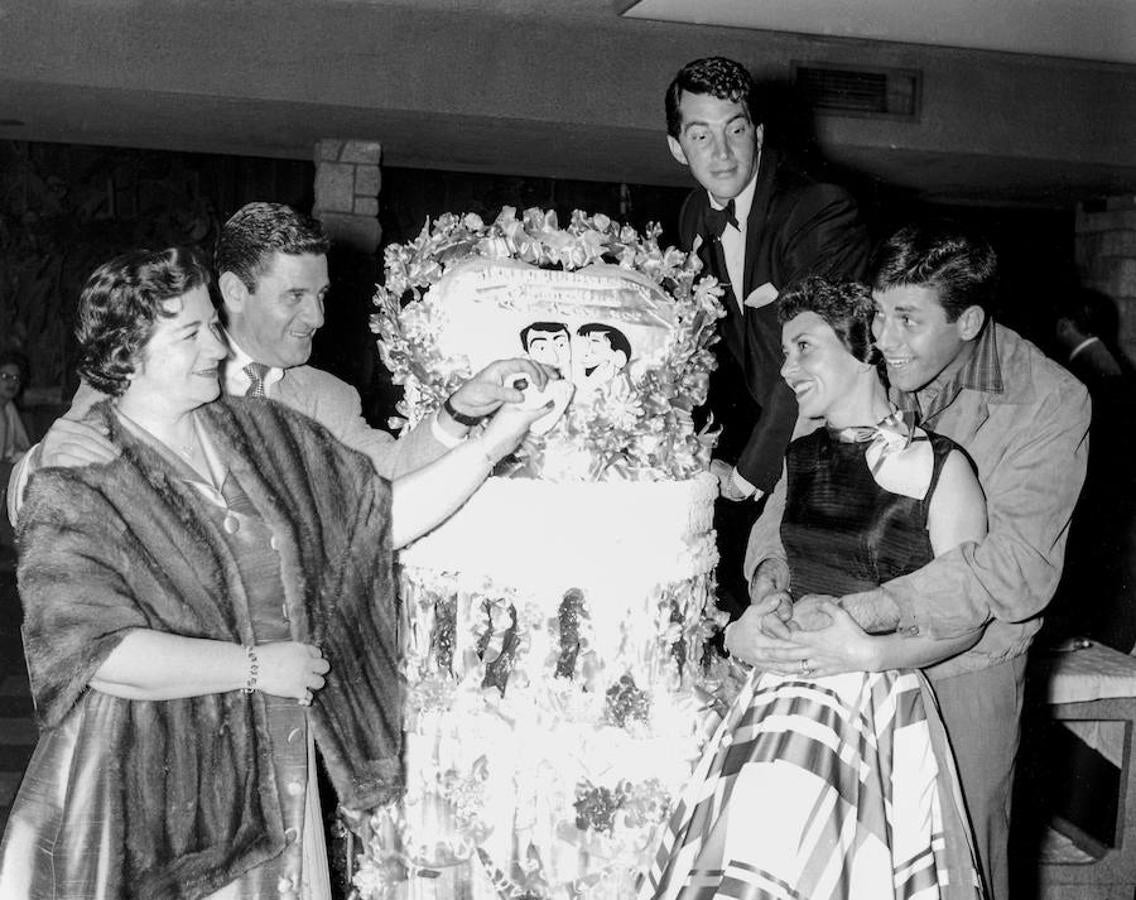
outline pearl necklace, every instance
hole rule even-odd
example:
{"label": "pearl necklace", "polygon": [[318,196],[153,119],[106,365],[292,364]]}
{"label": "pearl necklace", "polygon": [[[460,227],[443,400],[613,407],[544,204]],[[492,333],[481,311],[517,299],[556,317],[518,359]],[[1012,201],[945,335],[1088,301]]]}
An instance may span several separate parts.
{"label": "pearl necklace", "polygon": [[191,423],[191,437],[187,442],[182,444],[174,443],[172,445],[176,453],[188,461],[191,461],[200,455],[201,449],[201,445],[195,422]]}

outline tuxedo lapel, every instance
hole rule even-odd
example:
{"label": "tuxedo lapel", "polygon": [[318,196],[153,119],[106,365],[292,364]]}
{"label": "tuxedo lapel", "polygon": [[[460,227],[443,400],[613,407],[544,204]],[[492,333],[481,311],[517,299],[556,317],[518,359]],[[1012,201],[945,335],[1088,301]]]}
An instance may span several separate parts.
{"label": "tuxedo lapel", "polygon": [[[767,221],[773,193],[774,177],[779,158],[773,149],[763,148],[759,165],[759,170],[753,198],[746,225],[746,245],[743,283],[740,287],[739,297],[743,303],[748,294],[759,286],[756,271],[760,248]],[[761,278],[762,283],[769,279]]]}
{"label": "tuxedo lapel", "polygon": [[714,240],[711,245],[716,270],[724,273],[725,277],[722,281],[727,284],[722,300],[726,313],[722,323],[721,334],[728,347],[740,363],[745,364],[745,326],[744,315],[737,302],[734,286],[729,284],[729,277],[723,249],[720,240]]}
{"label": "tuxedo lapel", "polygon": [[720,334],[727,346],[740,364],[744,365],[745,358],[744,343],[744,318],[739,309],[734,287],[731,283],[723,249],[719,239],[710,235],[707,227],[706,214],[709,209],[709,198],[702,190],[697,214],[695,234],[700,238],[697,254],[705,269],[716,277],[725,290],[721,300],[726,314],[720,325]]}

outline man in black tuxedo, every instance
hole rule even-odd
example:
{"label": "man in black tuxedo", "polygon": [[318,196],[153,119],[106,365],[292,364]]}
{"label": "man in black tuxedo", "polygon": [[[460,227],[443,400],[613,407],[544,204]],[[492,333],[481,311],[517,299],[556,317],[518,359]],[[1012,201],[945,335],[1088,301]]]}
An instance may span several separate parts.
{"label": "man in black tuxedo", "polygon": [[782,362],[780,327],[776,320],[775,299],[791,282],[813,273],[835,279],[859,279],[865,275],[870,242],[851,197],[839,187],[813,181],[765,143],[765,128],[754,101],[753,81],[745,67],[730,59],[715,57],[691,61],[676,74],[666,93],[668,143],[675,160],[689,167],[700,187],[687,198],[680,215],[680,239],[727,288],[723,301],[728,315],[719,322],[718,367],[710,379],[708,407],[721,431],[712,466],[722,488],[715,517],[721,561],[718,570],[720,606],[740,612],[749,602],[742,567],[749,530],[760,508],[758,501],[773,488],[781,474],[782,461],[798,415],[795,397],[778,373]]}

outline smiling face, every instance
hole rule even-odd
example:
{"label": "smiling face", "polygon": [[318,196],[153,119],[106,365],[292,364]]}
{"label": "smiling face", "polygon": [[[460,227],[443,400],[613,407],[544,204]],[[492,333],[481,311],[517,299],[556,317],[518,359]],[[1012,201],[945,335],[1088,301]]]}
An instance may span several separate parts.
{"label": "smiling face", "polygon": [[15,398],[19,393],[22,383],[22,376],[19,365],[13,363],[7,363],[0,367],[0,407]]}
{"label": "smiling face", "polygon": [[597,368],[606,362],[612,361],[613,353],[610,340],[606,335],[598,332],[593,332],[580,337],[581,349],[581,361],[586,375],[590,375]]}
{"label": "smiling face", "polygon": [[969,341],[976,336],[984,320],[980,307],[970,307],[955,322],[949,322],[934,287],[902,285],[873,291],[876,310],[871,327],[876,345],[884,357],[889,381],[893,387],[906,392],[915,392],[924,388],[946,370],[957,368],[965,359]]}
{"label": "smiling face", "polygon": [[752,122],[745,107],[738,101],[717,98],[710,94],[699,94],[683,92],[679,101],[681,126],[678,137],[668,136],[668,142],[674,159],[690,168],[692,175],[718,202],[723,204],[740,194],[757,172],[763,137],[763,127]]}
{"label": "smiling face", "polygon": [[265,269],[256,280],[255,290],[251,291],[232,273],[222,273],[220,284],[228,317],[228,326],[233,339],[255,361],[271,366],[286,368],[301,365],[310,358],[313,336],[324,321],[324,302],[329,286],[327,256],[311,254],[289,255],[273,251]]}
{"label": "smiling face", "polygon": [[200,285],[184,295],[166,301],[161,305],[164,311],[174,315],[157,317],[150,337],[142,347],[123,399],[129,406],[143,402],[147,405],[157,404],[169,410],[190,410],[215,399],[219,396],[218,364],[227,354],[227,348],[222,338],[218,318],[206,288]]}
{"label": "smiling face", "polygon": [[849,424],[858,424],[865,415],[860,409],[872,394],[864,389],[879,380],[871,366],[857,360],[846,348],[831,326],[817,313],[806,310],[784,324],[782,331],[782,347],[785,357],[780,374],[796,395],[801,414],[810,418],[822,418],[839,427]]}
{"label": "smiling face", "polygon": [[595,386],[612,380],[628,363],[628,352],[616,343],[626,346],[626,338],[615,329],[586,325],[578,329],[576,339],[578,364],[585,384]]}

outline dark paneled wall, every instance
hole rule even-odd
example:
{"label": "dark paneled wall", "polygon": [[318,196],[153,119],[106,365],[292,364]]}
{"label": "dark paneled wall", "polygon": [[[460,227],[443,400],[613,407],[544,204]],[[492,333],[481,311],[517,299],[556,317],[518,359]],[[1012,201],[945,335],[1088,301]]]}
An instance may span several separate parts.
{"label": "dark paneled wall", "polygon": [[188,243],[210,246],[222,218],[250,199],[269,197],[301,206],[312,204],[312,165],[296,161],[24,142],[0,142],[0,346],[21,348],[32,359],[31,399],[50,400],[62,390],[66,398],[74,384],[74,309],[80,289],[94,267],[124,250]]}
{"label": "dark paneled wall", "polygon": [[[76,299],[86,278],[96,265],[127,249],[189,243],[211,247],[221,221],[246,202],[267,199],[310,210],[314,169],[310,163],[291,160],[43,143],[0,141],[0,348],[16,347],[32,359],[32,378],[26,404],[53,407],[69,397],[75,386],[73,331]],[[674,225],[685,190],[501,175],[465,174],[386,168],[380,196],[384,243],[414,239],[427,218],[446,211],[475,212],[492,219],[502,206],[555,208],[565,224],[572,210],[601,211],[642,228],[652,219],[669,229],[663,240],[675,241]],[[315,361],[359,386],[376,421],[384,421],[390,410],[389,386],[379,365],[368,323],[374,283],[381,277],[381,259],[332,253],[333,292],[328,303],[328,321],[317,342]]]}

